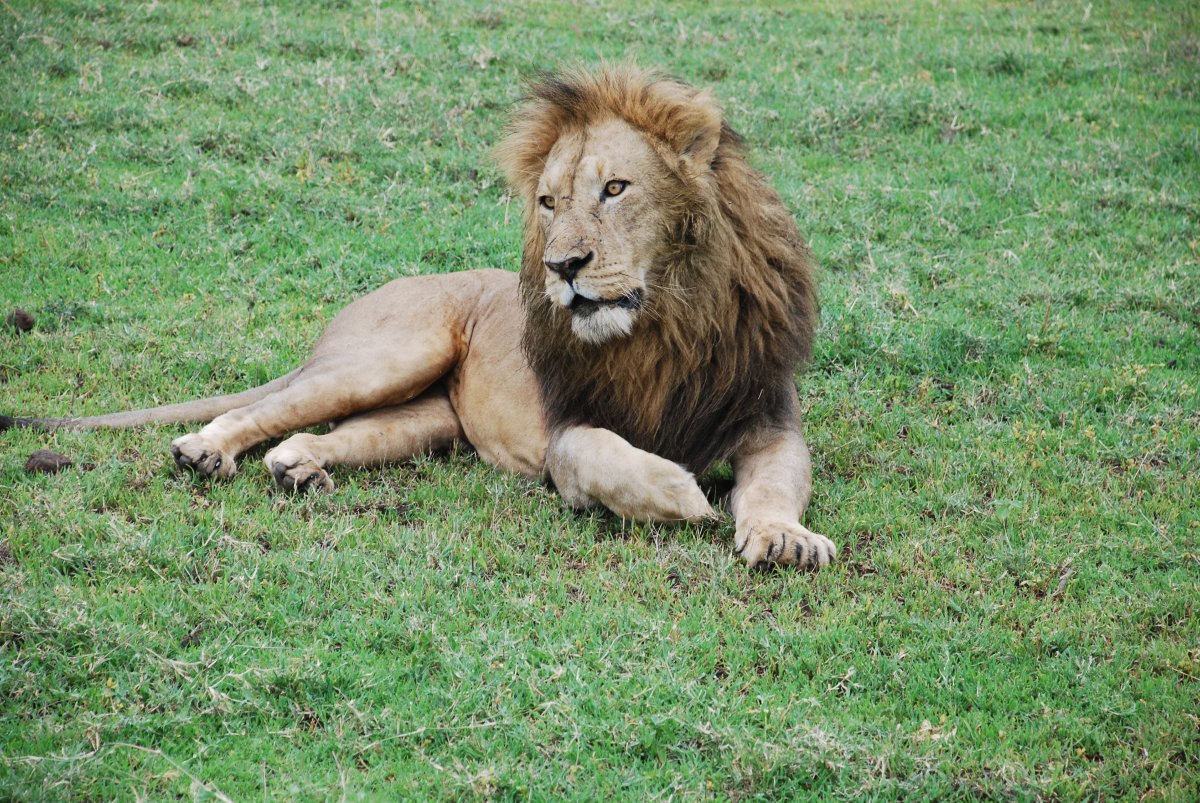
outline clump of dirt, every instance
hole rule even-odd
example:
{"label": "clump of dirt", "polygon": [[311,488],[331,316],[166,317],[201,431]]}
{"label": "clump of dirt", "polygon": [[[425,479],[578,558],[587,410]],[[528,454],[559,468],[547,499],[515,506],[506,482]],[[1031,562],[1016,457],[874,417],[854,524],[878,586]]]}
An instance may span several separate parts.
{"label": "clump of dirt", "polygon": [[22,308],[16,307],[5,318],[6,324],[11,327],[22,333],[28,332],[32,330],[36,321],[31,314]]}
{"label": "clump of dirt", "polygon": [[180,644],[181,648],[194,647],[200,643],[200,638],[205,629],[205,625],[202,621],[194,627],[182,640]]}
{"label": "clump of dirt", "polygon": [[30,456],[25,466],[25,471],[29,473],[57,473],[71,466],[73,461],[62,455],[46,450],[37,450]]}

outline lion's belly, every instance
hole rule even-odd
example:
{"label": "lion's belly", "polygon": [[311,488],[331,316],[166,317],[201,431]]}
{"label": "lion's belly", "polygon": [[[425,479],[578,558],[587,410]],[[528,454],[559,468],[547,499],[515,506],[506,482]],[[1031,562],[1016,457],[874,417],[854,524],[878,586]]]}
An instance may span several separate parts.
{"label": "lion's belly", "polygon": [[534,478],[542,477],[547,443],[546,428],[535,378],[525,358],[521,345],[522,314],[515,274],[488,276],[488,287],[473,318],[466,355],[459,367],[446,378],[450,398],[468,440],[482,458],[495,465]]}

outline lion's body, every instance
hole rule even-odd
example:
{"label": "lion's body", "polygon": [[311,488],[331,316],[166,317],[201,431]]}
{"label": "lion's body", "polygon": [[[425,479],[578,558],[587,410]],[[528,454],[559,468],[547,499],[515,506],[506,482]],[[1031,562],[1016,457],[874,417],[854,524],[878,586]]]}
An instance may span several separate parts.
{"label": "lion's body", "polygon": [[494,270],[397,280],[348,306],[331,322],[305,366],[259,389],[216,399],[78,420],[26,419],[18,424],[124,426],[160,421],[211,420],[204,428],[171,444],[177,463],[211,476],[231,476],[237,456],[256,443],[320,422],[338,422],[328,435],[294,434],[264,458],[275,480],[287,488],[333,488],[325,468],[335,464],[370,465],[405,459],[464,440],[491,463],[530,477],[548,478],[574,507],[600,504],[627,518],[694,521],[715,515],[693,477],[718,459],[731,459],[736,479],[731,505],[737,523],[736,550],[751,564],[763,561],[824,565],[836,552],[831,542],[799,525],[812,486],[808,453],[800,429],[793,371],[809,353],[818,311],[808,252],[781,200],[745,162],[740,142],[706,93],[634,69],[548,80],[536,85],[498,152],[517,194],[526,202],[525,255],[519,276]]}
{"label": "lion's body", "polygon": [[[314,359],[339,362],[354,354],[369,355],[385,343],[391,352],[398,343],[407,343],[405,363],[416,349],[422,354],[417,361],[430,367],[429,372],[415,375],[407,367],[386,366],[387,355],[355,361],[360,374],[374,373],[385,381],[392,380],[384,407],[401,404],[419,397],[445,399],[462,433],[454,438],[467,441],[487,462],[534,479],[542,476],[547,436],[535,383],[520,345],[522,328],[516,274],[498,270],[479,270],[396,280],[353,303],[333,320],[314,350]],[[359,411],[348,401],[345,409],[333,417],[338,421]],[[363,464],[378,464],[396,459],[388,455]]]}

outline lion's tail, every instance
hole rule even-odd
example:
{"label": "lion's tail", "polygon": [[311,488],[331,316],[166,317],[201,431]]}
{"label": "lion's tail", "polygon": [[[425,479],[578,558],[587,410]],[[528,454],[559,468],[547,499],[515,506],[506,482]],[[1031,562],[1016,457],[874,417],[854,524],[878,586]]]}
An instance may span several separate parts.
{"label": "lion's tail", "polygon": [[302,369],[297,369],[266,384],[238,393],[145,409],[85,417],[67,418],[17,418],[0,415],[0,431],[15,427],[46,429],[126,428],[155,423],[207,422],[222,414],[257,401],[288,386]]}

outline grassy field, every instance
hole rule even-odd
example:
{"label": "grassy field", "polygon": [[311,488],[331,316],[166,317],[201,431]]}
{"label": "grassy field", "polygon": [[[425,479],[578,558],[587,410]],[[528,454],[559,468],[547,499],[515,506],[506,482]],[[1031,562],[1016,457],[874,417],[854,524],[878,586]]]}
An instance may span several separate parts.
{"label": "grassy field", "polygon": [[[334,494],[299,498],[276,491],[254,450],[233,482],[210,484],[173,471],[165,447],[184,427],[93,433],[4,432],[0,448],[0,798],[790,799],[1198,799],[1200,781],[1200,11],[1194,3],[721,3],[235,3],[0,0],[0,314],[22,306],[37,320],[32,333],[0,332],[0,414],[91,414],[250,387],[291,369],[341,305],[396,276],[519,263],[519,215],[488,156],[525,76],[560,63],[631,57],[714,89],[811,240],[822,266],[823,327],[813,364],[798,380],[817,472],[808,524],[840,545],[839,563],[823,573],[750,572],[731,554],[732,524],[662,529],[569,512],[547,488],[495,471],[467,451],[380,470],[337,470]],[[25,458],[40,447],[70,455],[75,467],[55,476],[25,474]]]}

